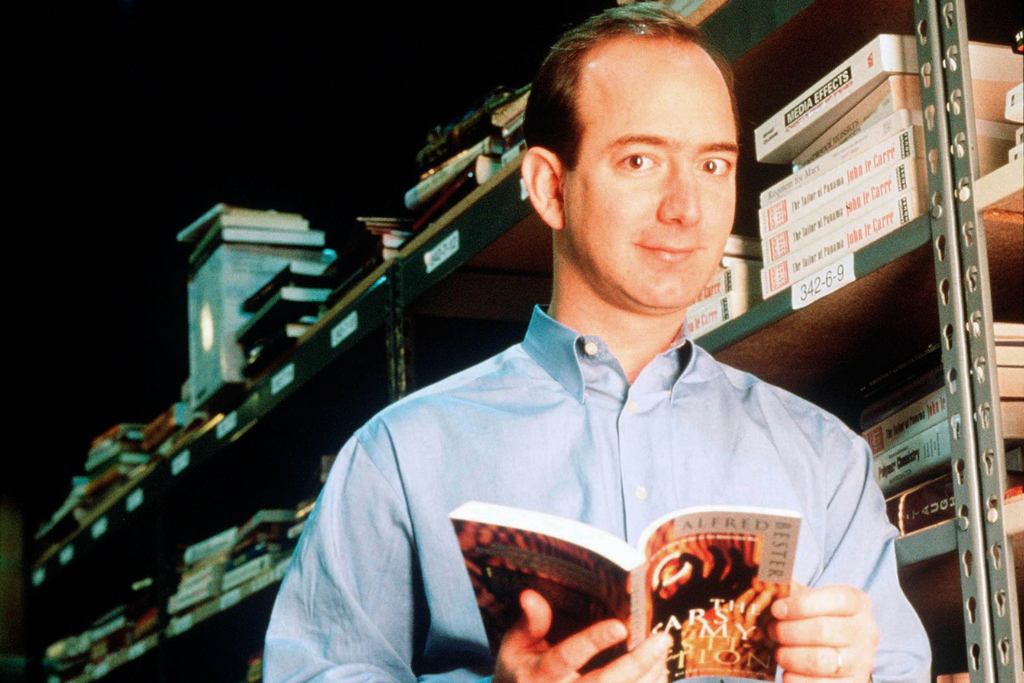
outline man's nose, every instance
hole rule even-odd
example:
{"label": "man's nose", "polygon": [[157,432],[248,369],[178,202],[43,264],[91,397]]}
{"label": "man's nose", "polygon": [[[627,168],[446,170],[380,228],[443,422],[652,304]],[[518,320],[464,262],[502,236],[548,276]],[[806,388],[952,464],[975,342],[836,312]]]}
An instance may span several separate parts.
{"label": "man's nose", "polygon": [[659,219],[663,222],[688,226],[698,224],[701,218],[701,204],[699,183],[692,168],[676,168],[666,176],[664,191],[659,207]]}

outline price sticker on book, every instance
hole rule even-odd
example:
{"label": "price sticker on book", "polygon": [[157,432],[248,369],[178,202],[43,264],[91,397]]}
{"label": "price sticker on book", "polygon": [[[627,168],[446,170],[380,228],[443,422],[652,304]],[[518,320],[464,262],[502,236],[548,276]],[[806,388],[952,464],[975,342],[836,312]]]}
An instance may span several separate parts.
{"label": "price sticker on book", "polygon": [[221,610],[226,610],[238,603],[241,599],[241,588],[236,588],[224,594],[220,597],[219,604]]}
{"label": "price sticker on book", "polygon": [[97,539],[107,531],[108,525],[107,517],[103,516],[96,520],[91,527],[91,534],[93,539]]}
{"label": "price sticker on book", "polygon": [[334,349],[358,329],[358,311],[352,311],[333,328],[331,332],[331,345]]}
{"label": "price sticker on book", "polygon": [[216,425],[216,435],[218,439],[222,439],[233,431],[237,427],[238,421],[237,411],[233,411],[226,416]]}
{"label": "price sticker on book", "polygon": [[143,489],[140,487],[133,491],[128,496],[125,503],[126,511],[130,513],[137,509],[144,502],[144,494]]}
{"label": "price sticker on book", "polygon": [[294,363],[289,363],[272,377],[271,384],[271,395],[275,395],[292,383],[295,377],[295,367]]}
{"label": "price sticker on book", "polygon": [[60,565],[64,566],[68,564],[73,560],[74,556],[74,548],[73,544],[69,544],[61,550],[58,558]]}
{"label": "price sticker on book", "polygon": [[177,476],[190,465],[190,450],[185,450],[171,460],[171,470],[172,476]]}
{"label": "price sticker on book", "polygon": [[855,280],[854,259],[854,254],[850,253],[838,261],[813,272],[794,284],[791,289],[791,309],[796,310],[803,308],[849,284]]}
{"label": "price sticker on book", "polygon": [[45,567],[40,567],[35,570],[32,575],[32,585],[36,587],[40,586],[45,580],[46,576],[46,572]]}

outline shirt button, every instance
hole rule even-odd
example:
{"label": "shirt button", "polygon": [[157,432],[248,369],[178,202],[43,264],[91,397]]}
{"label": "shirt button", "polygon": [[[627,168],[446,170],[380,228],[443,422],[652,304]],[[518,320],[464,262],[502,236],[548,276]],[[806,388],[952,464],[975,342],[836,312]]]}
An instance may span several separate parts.
{"label": "shirt button", "polygon": [[589,341],[585,343],[584,348],[585,353],[589,356],[593,356],[597,354],[599,350],[598,346],[594,341]]}
{"label": "shirt button", "polygon": [[629,413],[634,414],[638,412],[639,408],[637,403],[633,400],[629,400],[626,404],[626,408]]}
{"label": "shirt button", "polygon": [[648,495],[648,491],[642,486],[637,486],[634,491],[634,495],[638,500],[643,501],[647,499]]}

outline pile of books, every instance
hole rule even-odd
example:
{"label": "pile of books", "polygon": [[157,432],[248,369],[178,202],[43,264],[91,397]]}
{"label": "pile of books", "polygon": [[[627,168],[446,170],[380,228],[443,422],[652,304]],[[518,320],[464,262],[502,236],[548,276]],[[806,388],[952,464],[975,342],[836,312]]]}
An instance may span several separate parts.
{"label": "pile of books", "polygon": [[712,277],[687,311],[686,330],[691,339],[696,339],[747,311],[749,307],[761,300],[760,286],[761,248],[758,240],[737,235],[729,235],[720,268]]}
{"label": "pile of books", "polygon": [[[842,285],[853,279],[852,264],[845,264],[846,257],[924,214],[927,204],[927,180],[924,164],[925,151],[916,47],[913,36],[879,35],[755,130],[756,155],[759,161],[793,165],[793,173],[760,193],[759,222],[763,254],[762,289],[765,299],[791,288],[795,305],[816,293],[804,286],[825,274]],[[971,42],[970,49],[979,157],[982,175],[1006,163],[1007,154],[1014,141],[1015,127],[1003,121],[1003,104],[1007,89],[1020,78],[1022,59],[1008,48]]]}
{"label": "pile of books", "polygon": [[102,615],[85,632],[64,638],[51,644],[45,651],[43,665],[49,681],[65,683],[79,679],[90,680],[103,674],[104,669],[109,667],[113,658],[146,639],[157,632],[159,622],[152,578],[148,577],[132,584],[129,600]]}
{"label": "pile of books", "polygon": [[416,215],[403,232],[415,234],[454,205],[474,188],[486,182],[501,168],[519,156],[525,149],[523,123],[529,90],[527,86],[514,90],[498,88],[463,116],[444,126],[437,127],[428,134],[426,145],[417,153],[416,162],[421,171],[419,181],[405,193],[404,206]]}
{"label": "pile of books", "polygon": [[1024,324],[1020,323],[994,322],[994,330],[997,380],[1000,400],[1002,429],[1004,438],[1013,443],[1024,442]]}
{"label": "pile of books", "polygon": [[[891,521],[904,535],[955,517],[951,464],[951,441],[946,389],[937,346],[925,353],[871,383],[864,391],[869,400],[860,417],[861,433],[871,448],[873,456],[873,474],[887,500],[887,510]],[[1007,498],[1019,494],[1024,475],[1021,447],[1024,438],[1024,325],[996,322],[996,356],[1007,473]]]}
{"label": "pile of books", "polygon": [[288,558],[305,524],[305,520],[312,508],[312,504],[304,503],[297,509],[261,510],[241,526],[232,527],[187,547],[182,554],[179,583],[176,592],[168,599],[168,614],[179,615],[195,608],[275,568]]}
{"label": "pile of books", "polygon": [[[281,351],[305,328],[288,326],[289,322],[305,326],[315,320],[334,283],[328,270],[338,255],[325,247],[325,232],[310,229],[308,221],[298,214],[267,211],[217,204],[178,234],[177,240],[195,246],[189,259],[191,270],[188,281],[190,374],[187,400],[191,410],[231,409],[241,397],[246,379],[255,375],[277,355],[266,350]],[[306,287],[307,279],[320,277],[329,285]],[[239,333],[246,332],[246,349],[239,342]]]}
{"label": "pile of books", "polygon": [[121,489],[124,484],[136,481],[148,470],[147,465],[156,457],[143,447],[146,425],[133,423],[121,423],[114,426],[93,439],[84,467],[84,474],[72,477],[70,493],[64,502],[47,522],[41,526],[35,535],[35,540],[45,542],[58,542],[78,528],[88,517],[93,510],[102,505],[108,496]]}

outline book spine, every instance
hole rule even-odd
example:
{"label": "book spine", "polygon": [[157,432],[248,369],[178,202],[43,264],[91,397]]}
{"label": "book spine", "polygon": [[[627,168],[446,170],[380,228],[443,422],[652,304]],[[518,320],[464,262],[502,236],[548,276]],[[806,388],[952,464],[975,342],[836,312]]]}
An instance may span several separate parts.
{"label": "book spine", "polygon": [[945,388],[940,388],[900,410],[864,432],[862,436],[870,445],[873,455],[877,455],[884,451],[897,445],[937,423],[945,420],[947,413]]}
{"label": "book spine", "polygon": [[763,298],[767,298],[788,288],[801,278],[819,268],[832,263],[898,229],[921,214],[923,203],[916,188],[903,193],[877,211],[864,217],[855,219],[829,231],[800,249],[789,253],[777,262],[766,266],[761,273]]}
{"label": "book spine", "polygon": [[407,209],[414,211],[424,206],[442,189],[473,163],[481,155],[501,152],[500,145],[495,145],[492,137],[487,137],[471,147],[457,154],[439,166],[427,172],[414,187],[407,191],[404,197],[404,202]]}
{"label": "book spine", "polygon": [[908,110],[910,122],[923,127],[923,118],[921,110],[920,88],[917,75],[900,75],[891,77],[863,100],[841,117],[793,159],[794,170],[810,164],[865,135],[900,110]]}
{"label": "book spine", "polygon": [[[766,265],[779,259],[784,253],[773,258],[769,246],[772,239],[787,231],[792,237],[789,243],[807,242],[812,235],[872,210],[890,197],[914,187],[924,187],[925,183],[918,180],[924,178],[921,159],[905,159],[901,161],[891,160],[890,165],[874,172],[867,178],[858,177],[852,186],[847,182],[832,183],[823,194],[799,192],[790,199],[784,199],[762,212],[761,232],[762,236],[762,251]],[[851,173],[855,175],[859,169],[850,166]]]}
{"label": "book spine", "polygon": [[1009,90],[1006,94],[1006,98],[1004,112],[1004,118],[1009,121],[1017,123],[1024,123],[1024,84],[1018,83],[1015,87]]}
{"label": "book spine", "polygon": [[873,466],[875,478],[884,494],[892,495],[922,480],[939,473],[948,466],[950,454],[950,428],[944,421],[931,427],[899,445],[875,456]]}
{"label": "book spine", "polygon": [[[858,186],[909,159],[923,157],[923,128],[911,126],[841,165],[815,175],[812,179],[801,184],[759,211],[759,222],[762,234],[780,229],[806,215],[829,200],[851,191],[853,187]],[[767,261],[772,259],[762,242],[762,252]]]}
{"label": "book spine", "polygon": [[1001,398],[1000,401],[1002,431],[1004,439],[1024,439],[1024,400],[1008,398]]}
{"label": "book spine", "polygon": [[212,581],[190,588],[185,591],[179,591],[173,595],[168,600],[168,613],[175,614],[184,610],[192,606],[214,597],[218,594],[219,588],[219,584],[213,581]]}
{"label": "book spine", "polygon": [[274,566],[273,565],[274,556],[270,554],[266,554],[247,562],[239,567],[230,571],[224,573],[221,583],[222,591],[227,591],[253,578]]}
{"label": "book spine", "polygon": [[726,267],[719,270],[711,277],[695,300],[693,305],[696,305],[713,298],[734,291],[734,278],[733,267]]}
{"label": "book spine", "polygon": [[[792,173],[761,192],[759,199],[762,209],[789,194],[828,170],[849,162],[856,157],[863,155],[872,148],[904,130],[921,122],[915,122],[910,109],[900,109],[886,117],[880,122],[812,161],[795,169]],[[919,111],[916,118],[920,118]]]}
{"label": "book spine", "polygon": [[886,500],[887,515],[902,536],[953,518],[955,507],[952,474],[948,473],[923,483]]}
{"label": "book spine", "polygon": [[237,535],[238,527],[232,527],[205,540],[188,547],[184,553],[184,561],[186,565],[195,563],[200,560],[208,558],[226,551],[233,545]]}
{"label": "book spine", "polygon": [[915,73],[917,68],[915,47],[912,36],[879,35],[800,96],[770,118],[755,130],[756,158],[765,163],[787,163],[794,158],[809,140],[813,139],[862,98],[864,92],[873,87],[885,77],[895,73]]}
{"label": "book spine", "polygon": [[1019,367],[1001,365],[997,365],[996,369],[998,380],[999,394],[1001,398],[1024,398],[1024,367]]}
{"label": "book spine", "polygon": [[688,310],[685,323],[687,333],[691,339],[695,339],[707,333],[744,312],[746,309],[740,305],[736,292],[729,292],[707,300],[700,305],[692,307]]}

